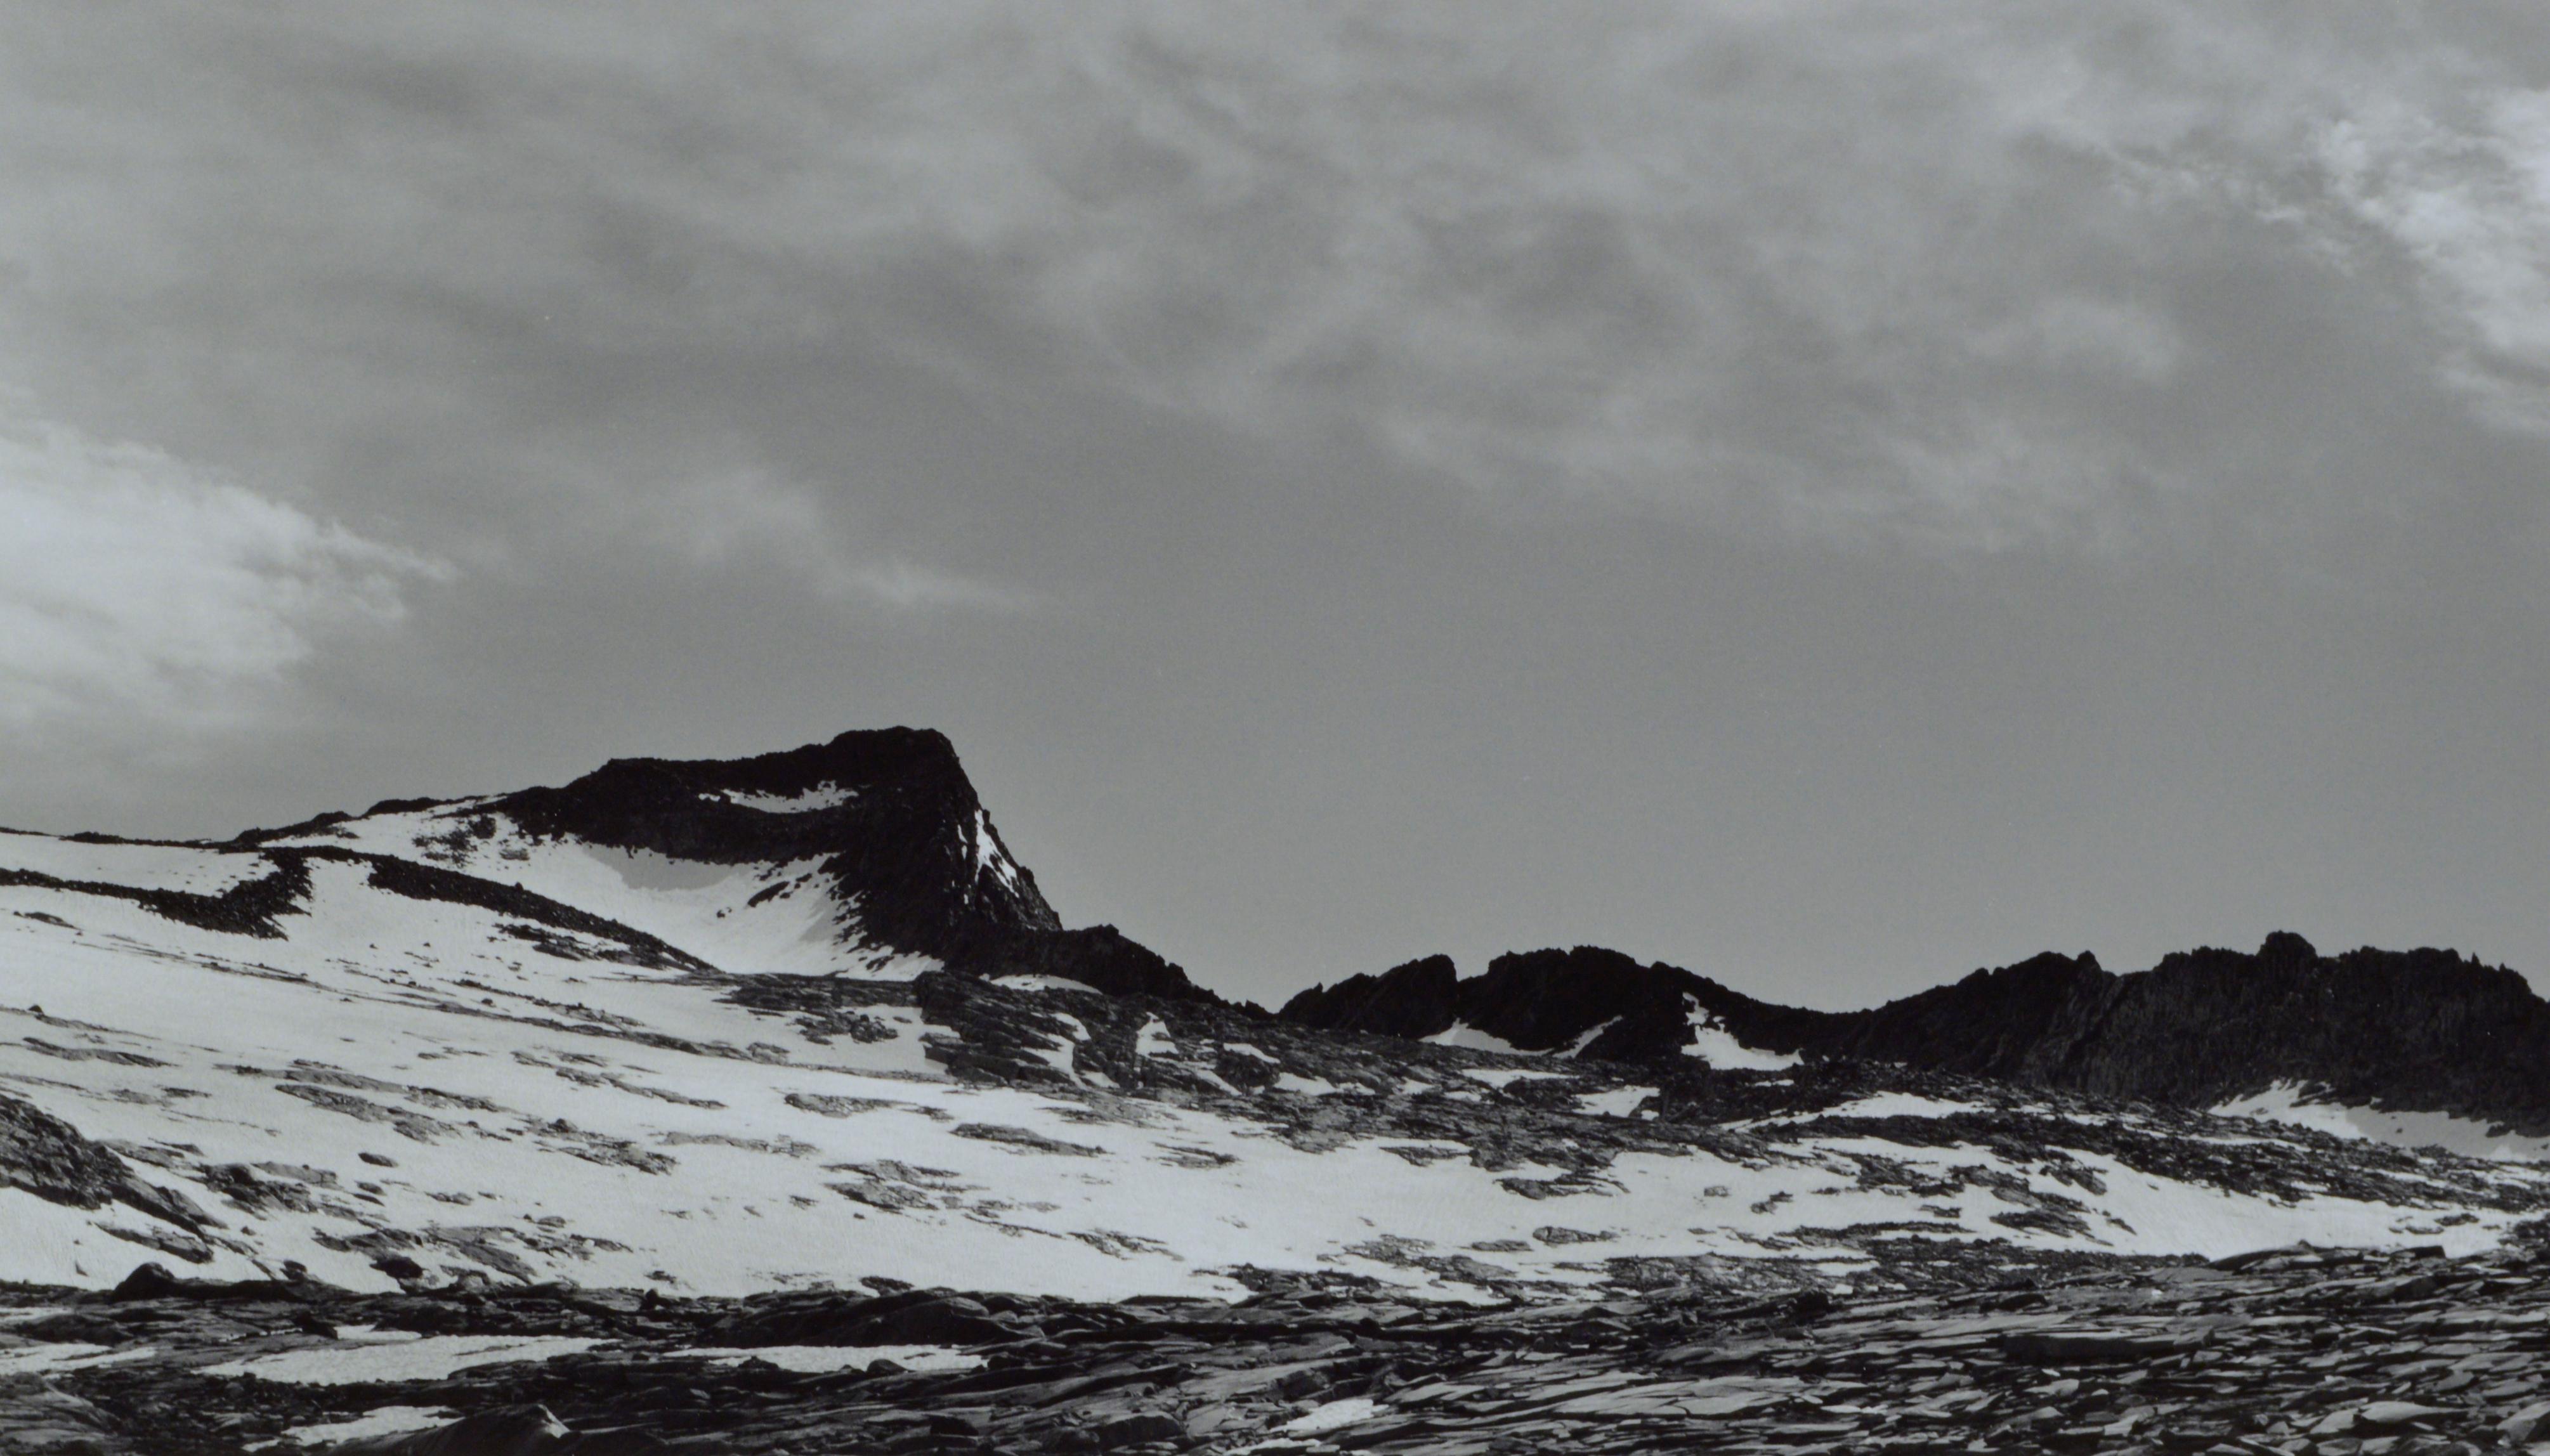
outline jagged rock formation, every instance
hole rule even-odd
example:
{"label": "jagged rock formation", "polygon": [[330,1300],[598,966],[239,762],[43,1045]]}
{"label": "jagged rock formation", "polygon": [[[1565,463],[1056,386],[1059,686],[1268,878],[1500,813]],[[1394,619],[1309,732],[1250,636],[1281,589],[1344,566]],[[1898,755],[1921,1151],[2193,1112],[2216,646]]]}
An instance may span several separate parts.
{"label": "jagged rock formation", "polygon": [[1703,1028],[1724,1028],[1745,1046],[1791,1052],[1830,1034],[1838,1019],[1828,1014],[1779,1007],[1744,995],[1699,974],[1661,963],[1642,964],[1616,950],[1582,946],[1501,955],[1481,977],[1456,981],[1452,961],[1441,955],[1408,963],[1378,977],[1355,975],[1332,988],[1315,987],[1296,996],[1278,1014],[1290,1021],[1328,1029],[1369,1031],[1421,1039],[1464,1027],[1524,1051],[1566,1050],[1595,1059],[1650,1060],[1677,1056],[1693,1045]]}
{"label": "jagged rock formation", "polygon": [[1423,1038],[1463,1025],[1521,1049],[1642,1062],[1690,1053],[1705,1026],[1720,1026],[1743,1046],[1773,1053],[1871,1059],[2035,1086],[2205,1108],[2281,1083],[2310,1087],[2337,1103],[2458,1115],[2537,1133],[2550,1129],[2550,1008],[2517,973],[2440,950],[2386,951],[2368,948],[2323,958],[2302,936],[2279,931],[2251,955],[2212,947],[2174,954],[2146,973],[2111,974],[2089,955],[2045,954],[1859,1013],[1825,1013],[1766,1005],[1691,972],[1591,947],[1501,955],[1484,975],[1461,982],[1442,956],[1301,993],[1279,1015],[1299,1024]]}
{"label": "jagged rock formation", "polygon": [[2210,1105],[2279,1081],[2317,1085],[2339,1102],[2460,1114],[2508,1122],[2526,1131],[2550,1130],[2550,1009],[2517,973],[2440,950],[2386,951],[2368,948],[2322,958],[2299,935],[2280,931],[2252,955],[2212,947],[2170,955],[2149,972],[2116,976],[2091,958],[2049,955],[1964,979],[1852,1018],[1844,1029],[1814,1044],[1825,1054],[1875,1057],[2029,1084],[2194,1106]]}

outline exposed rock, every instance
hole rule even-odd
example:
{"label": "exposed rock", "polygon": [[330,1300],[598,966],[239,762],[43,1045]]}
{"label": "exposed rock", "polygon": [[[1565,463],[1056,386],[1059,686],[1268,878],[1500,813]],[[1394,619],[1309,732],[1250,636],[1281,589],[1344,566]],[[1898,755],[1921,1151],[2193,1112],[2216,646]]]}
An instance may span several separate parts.
{"label": "exposed rock", "polygon": [[[796,1294],[715,1302],[534,1288],[458,1299],[315,1292],[320,1303],[173,1301],[149,1308],[149,1350],[40,1380],[0,1377],[0,1450],[231,1454],[389,1407],[460,1412],[435,1428],[337,1443],[338,1456],[628,1456],[670,1451],[751,1456],[818,1451],[1285,1451],[1641,1453],[1670,1448],[1751,1453],[1863,1450],[2304,1453],[2486,1451],[2528,1439],[2550,1409],[2550,1274],[2523,1254],[2471,1257],[2287,1250],[2234,1270],[2153,1260],[2039,1261],[2007,1246],[1990,1265],[1946,1263],[1934,1294],[1860,1294],[1846,1281],[1764,1302],[1692,1285],[1608,1299],[1502,1307],[1411,1304],[1386,1291],[1288,1283],[1239,1304],[1179,1300],[1105,1306],[918,1290],[876,1299]],[[586,1352],[354,1386],[206,1377],[202,1369],[251,1353],[358,1348],[327,1332],[355,1324],[470,1335],[578,1335],[605,1341]],[[820,1334],[851,1343],[971,1347],[978,1355],[931,1371],[884,1360],[811,1373],[694,1350],[809,1343]]]}
{"label": "exposed rock", "polygon": [[2277,931],[2252,955],[2212,947],[2170,955],[2148,973],[2110,974],[2092,956],[2048,953],[1859,1013],[1822,1013],[1764,1004],[1688,971],[1592,947],[1501,955],[1481,977],[1455,981],[1441,956],[1301,993],[1280,1014],[1298,1024],[1422,1038],[1463,1023],[1521,1049],[1649,1062],[1677,1060],[1694,1041],[1694,1016],[1710,1019],[1743,1045],[1773,1053],[1885,1061],[1977,1077],[2188,1107],[2209,1107],[2280,1082],[2310,1088],[2347,1105],[2451,1114],[2550,1133],[2550,1008],[2517,973],[2441,950],[2358,950],[2324,958],[2300,935]]}

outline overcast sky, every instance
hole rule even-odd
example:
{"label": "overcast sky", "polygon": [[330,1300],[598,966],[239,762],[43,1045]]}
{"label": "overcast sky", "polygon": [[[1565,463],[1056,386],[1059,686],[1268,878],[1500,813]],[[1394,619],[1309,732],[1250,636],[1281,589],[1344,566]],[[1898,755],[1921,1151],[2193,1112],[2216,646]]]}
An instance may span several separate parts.
{"label": "overcast sky", "polygon": [[2053,947],[2121,968],[2289,926],[2322,946],[2439,944],[2550,971],[2550,33],[2535,3],[1397,5],[148,5],[0,0],[0,825],[208,835],[399,797],[557,783],[616,755],[741,755],[895,723],[942,728],[1068,923],[1114,922],[1222,990],[1262,998],[1419,955],[1603,942],[1791,1002],[1855,1005]]}

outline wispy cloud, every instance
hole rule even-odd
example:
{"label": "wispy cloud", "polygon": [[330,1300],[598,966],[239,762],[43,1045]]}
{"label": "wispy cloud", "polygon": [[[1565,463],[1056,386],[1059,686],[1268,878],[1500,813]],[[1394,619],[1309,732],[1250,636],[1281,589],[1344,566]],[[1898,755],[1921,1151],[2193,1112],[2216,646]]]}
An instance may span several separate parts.
{"label": "wispy cloud", "polygon": [[270,723],[292,674],[341,631],[381,629],[401,620],[406,588],[449,574],[437,562],[362,537],[143,445],[98,441],[63,427],[20,421],[0,426],[0,734],[20,743],[78,740],[96,749],[151,748]]}
{"label": "wispy cloud", "polygon": [[844,517],[847,512],[816,490],[759,468],[742,468],[692,479],[653,495],[642,518],[652,538],[702,568],[781,571],[817,597],[905,615],[943,612],[1012,613],[1030,610],[1037,600],[1032,594],[976,579],[900,554],[861,544]]}

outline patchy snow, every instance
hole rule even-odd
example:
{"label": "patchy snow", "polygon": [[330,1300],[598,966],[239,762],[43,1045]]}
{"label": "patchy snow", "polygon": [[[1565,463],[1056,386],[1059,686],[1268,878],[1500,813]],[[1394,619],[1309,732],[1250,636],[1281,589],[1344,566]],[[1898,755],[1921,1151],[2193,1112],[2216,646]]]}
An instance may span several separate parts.
{"label": "patchy snow", "polygon": [[1766,1051],[1743,1045],[1714,1013],[1704,1010],[1696,997],[1685,996],[1685,1006],[1694,1040],[1683,1049],[1685,1055],[1702,1059],[1713,1068],[1735,1070],[1781,1071],[1797,1065],[1801,1059],[1797,1054]]}
{"label": "patchy snow", "polygon": [[843,898],[816,855],[789,862],[726,864],[529,834],[504,816],[482,812],[483,800],[366,817],[277,844],[333,843],[459,871],[539,895],[643,932],[731,973],[819,974],[858,970],[870,975],[854,905]]}
{"label": "patchy snow", "polygon": [[2550,1162],[2550,1137],[2527,1136],[2488,1121],[2439,1113],[2389,1111],[2322,1100],[2316,1089],[2281,1081],[2256,1094],[2222,1104],[2211,1110],[2218,1116],[2264,1119],[2305,1127],[2356,1140],[2367,1140],[2413,1148],[2438,1145],[2461,1155],[2498,1161]]}
{"label": "patchy snow", "polygon": [[833,1346],[784,1345],[743,1348],[690,1348],[679,1351],[682,1358],[704,1357],[721,1364],[736,1364],[756,1358],[794,1373],[821,1374],[863,1369],[877,1360],[888,1360],[918,1373],[944,1373],[979,1368],[986,1363],[984,1356],[931,1345]]}
{"label": "patchy snow", "polygon": [[141,889],[218,895],[242,883],[266,876],[273,868],[269,862],[252,853],[221,853],[199,846],[72,840],[16,830],[0,829],[0,870],[26,871],[67,881],[104,883]]}
{"label": "patchy snow", "polygon": [[435,1428],[458,1419],[458,1412],[447,1408],[405,1406],[388,1406],[375,1408],[360,1417],[292,1427],[285,1432],[286,1438],[304,1444],[331,1444],[369,1437],[393,1435]]}
{"label": "patchy snow", "polygon": [[0,1377],[90,1369],[148,1358],[157,1353],[155,1347],[144,1346],[113,1350],[107,1346],[85,1343],[65,1342],[40,1344],[0,1350]]}
{"label": "patchy snow", "polygon": [[722,799],[727,803],[768,814],[801,814],[837,808],[855,801],[859,795],[856,790],[827,782],[794,795],[767,794],[736,790],[729,790],[701,797]]}
{"label": "patchy snow", "polygon": [[1573,1081],[1573,1074],[1528,1069],[1473,1067],[1462,1069],[1462,1075],[1488,1086],[1502,1090],[1520,1081]]}
{"label": "patchy snow", "polygon": [[1657,1095],[1657,1088],[1642,1086],[1624,1086],[1582,1095],[1576,1099],[1579,1109],[1590,1116],[1617,1117],[1631,1117],[1642,1105]]}
{"label": "patchy snow", "polygon": [[1531,1054],[1488,1032],[1457,1021],[1451,1027],[1423,1038],[1424,1043],[1511,1054]]}
{"label": "patchy snow", "polygon": [[201,1374],[212,1377],[253,1376],[278,1383],[327,1386],[380,1382],[437,1381],[465,1368],[518,1361],[540,1361],[589,1349],[601,1341],[592,1338],[560,1336],[436,1335],[397,1341],[365,1341],[283,1351],[205,1367]]}
{"label": "patchy snow", "polygon": [[1578,1035],[1562,1054],[1571,1057],[1579,1056],[1590,1045],[1618,1022],[1621,1018],[1614,1017]]}
{"label": "patchy snow", "polygon": [[993,978],[994,984],[1011,989],[1038,991],[1055,991],[1100,994],[1095,987],[1074,979],[1039,973],[1014,973]]}
{"label": "patchy snow", "polygon": [[1886,1092],[1845,1102],[1819,1111],[1785,1115],[1759,1119],[1765,1122],[1783,1122],[1821,1118],[1936,1117],[1958,1114],[1985,1111],[1980,1105],[1945,1101],[1908,1093]]}
{"label": "patchy snow", "polygon": [[1146,1019],[1136,1032],[1135,1055],[1142,1057],[1175,1057],[1180,1049],[1169,1035],[1166,1023],[1156,1017]]}
{"label": "patchy snow", "polygon": [[1290,1435],[1314,1435],[1333,1431],[1371,1419],[1381,1411],[1378,1401],[1368,1397],[1355,1397],[1322,1404],[1307,1413],[1280,1424],[1277,1429]]}
{"label": "patchy snow", "polygon": [[1014,892],[1020,888],[1022,873],[1016,862],[1009,857],[992,825],[987,812],[978,808],[975,814],[971,831],[977,874],[987,872]]}
{"label": "patchy snow", "polygon": [[[924,1037],[947,1035],[907,1006],[872,1006],[882,1038],[814,1040],[796,1018],[734,1005],[718,978],[653,971],[540,948],[503,914],[374,890],[364,865],[314,859],[305,914],[280,918],[281,938],[256,938],[175,923],[124,899],[0,885],[0,1088],[124,1148],[142,1176],[192,1198],[227,1225],[182,1272],[221,1280],[278,1274],[285,1259],[357,1291],[394,1287],[350,1241],[392,1231],[429,1273],[715,1295],[845,1285],[865,1276],[1104,1300],[1150,1294],[1239,1297],[1236,1266],[1344,1272],[1426,1298],[1484,1298],[1436,1265],[1481,1243],[1513,1279],[1591,1288],[1609,1258],[1858,1258],[1814,1231],[1870,1223],[1932,1224],[1941,1238],[2006,1239],[2023,1247],[2220,1254],[2278,1242],[2489,1246],[2515,1215],[2485,1208],[2447,1228],[2458,1203],[2411,1208],[2313,1195],[2290,1206],[2154,1177],[2082,1156],[2109,1191],[2094,1196],[2012,1151],[1816,1135],[1723,1159],[1701,1147],[1622,1154],[1597,1173],[1453,1155],[1410,1160],[1406,1134],[1289,1139],[1240,1093],[1188,1105],[951,1082],[925,1054]],[[0,1279],[102,1289],[146,1259],[186,1262],[132,1236],[187,1247],[191,1235],[123,1207],[78,1211],[0,1188]],[[736,887],[685,861],[604,860],[577,844],[551,845],[523,863],[665,925]],[[372,1380],[376,1363],[546,1357],[549,1345],[458,1348],[348,1327],[333,1345],[234,1361],[241,1368]],[[1994,1223],[2015,1206],[1958,1171],[1966,1168],[2083,1203],[2088,1234]],[[1524,1065],[1404,1083],[1407,1095],[1476,1101],[1520,1079],[1603,1080]],[[1827,1116],[1939,1117],[1966,1105],[1889,1093],[1833,1108]],[[1968,1183],[1951,1199],[1859,1180],[1866,1156],[1893,1159],[1914,1182]],[[1634,1116],[1643,1086],[1581,1092],[1586,1116]],[[1600,1256],[1528,1237],[1550,1223],[1603,1231]],[[155,873],[210,882],[241,857],[182,848],[217,864],[194,868],[162,858]],[[1275,1086],[1309,1098],[1356,1090],[1286,1070]],[[1068,1073],[1088,1029],[1070,1021],[1048,1056]],[[259,1168],[244,1208],[212,1168]],[[107,1351],[49,1345],[25,1361],[122,1358]],[[1173,1053],[1162,1020],[1141,1041],[1150,1056]],[[2509,1164],[2493,1176],[2533,1187],[2541,1171]]]}

